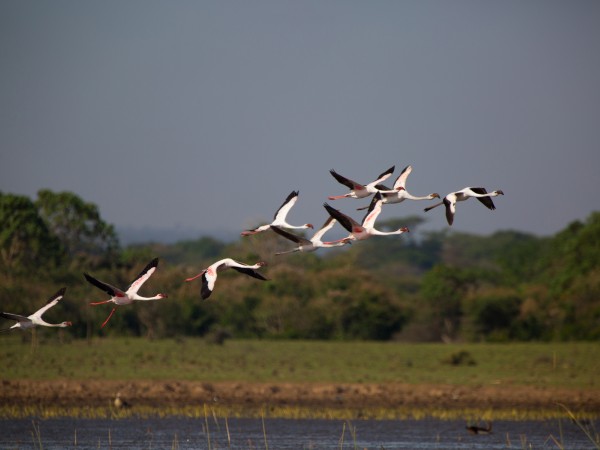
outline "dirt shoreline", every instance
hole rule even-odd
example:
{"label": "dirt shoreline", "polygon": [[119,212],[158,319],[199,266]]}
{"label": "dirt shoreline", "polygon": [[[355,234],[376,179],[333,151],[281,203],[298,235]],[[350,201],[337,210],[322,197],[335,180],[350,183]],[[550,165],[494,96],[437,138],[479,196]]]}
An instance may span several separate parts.
{"label": "dirt shoreline", "polygon": [[315,408],[422,408],[477,409],[482,410],[497,409],[545,410],[558,408],[557,404],[563,404],[572,411],[600,415],[600,390],[583,390],[559,388],[541,388],[521,386],[486,386],[466,387],[446,385],[413,385],[396,383],[376,384],[310,383],[252,383],[232,381],[226,382],[170,381],[58,380],[50,381],[19,380],[1,380],[0,385],[0,404],[16,407],[107,407],[119,391],[123,398],[134,406],[157,407],[182,407],[209,404],[233,407],[289,406]]}

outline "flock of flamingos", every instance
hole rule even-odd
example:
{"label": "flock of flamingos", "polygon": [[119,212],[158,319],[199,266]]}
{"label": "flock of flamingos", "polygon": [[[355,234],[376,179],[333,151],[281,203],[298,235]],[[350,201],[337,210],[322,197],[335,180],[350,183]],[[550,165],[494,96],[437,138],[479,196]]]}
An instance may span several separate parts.
{"label": "flock of flamingos", "polygon": [[[298,199],[298,191],[293,191],[276,212],[272,222],[241,233],[244,237],[270,230],[298,245],[292,249],[278,254],[297,252],[308,252],[323,248],[343,246],[357,240],[364,240],[372,236],[398,235],[410,231],[405,226],[393,231],[386,232],[375,229],[375,222],[385,204],[401,203],[405,200],[430,200],[441,197],[436,193],[420,197],[411,195],[406,189],[406,181],[413,168],[409,165],[403,169],[391,189],[382,183],[392,175],[394,166],[379,175],[375,181],[363,185],[343,176],[331,169],[330,174],[340,183],[346,186],[349,190],[346,194],[327,197],[331,201],[346,198],[360,199],[373,196],[369,205],[357,210],[369,209],[360,223],[326,203],[322,206],[327,210],[329,217],[322,227],[309,239],[292,233],[284,229],[302,229],[313,228],[313,224],[291,225],[286,220],[287,215]],[[118,306],[128,305],[136,301],[149,301],[167,298],[166,294],[160,293],[152,297],[145,297],[138,295],[138,291],[156,270],[159,258],[155,258],[143,269],[125,291],[120,289],[84,273],[84,277],[89,283],[111,296],[108,300],[90,303],[94,305],[113,303],[113,308],[101,327],[106,325],[115,312]],[[218,271],[230,268],[260,280],[267,280],[258,270],[267,263],[260,261],[253,265],[237,262],[229,257],[215,262],[195,276],[184,280],[190,282],[201,277],[201,297],[206,300],[214,290]],[[505,194],[500,189],[489,193],[482,187],[466,187],[460,190],[447,194],[441,201],[425,208],[425,212],[444,204],[447,222],[451,226],[454,220],[457,202],[475,198],[490,210],[496,209],[491,197]],[[58,324],[51,324],[42,319],[43,314],[58,303],[64,296],[66,288],[62,288],[48,300],[45,306],[27,317],[11,313],[1,312],[0,317],[16,321],[15,325],[1,331],[9,331],[16,328],[29,329],[36,326],[57,327],[72,326],[71,322],[66,321]],[[322,241],[323,237],[337,222],[350,233],[347,237],[333,241]]]}

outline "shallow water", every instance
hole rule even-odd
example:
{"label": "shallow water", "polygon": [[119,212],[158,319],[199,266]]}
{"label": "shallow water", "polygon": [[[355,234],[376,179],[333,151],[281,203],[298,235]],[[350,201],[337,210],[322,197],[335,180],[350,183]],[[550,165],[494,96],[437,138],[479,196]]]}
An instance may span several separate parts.
{"label": "shallow water", "polygon": [[[269,449],[274,450],[297,449],[485,449],[542,449],[559,448],[552,436],[566,449],[592,449],[597,448],[578,426],[568,420],[522,421],[498,421],[493,423],[493,433],[488,435],[471,435],[465,430],[465,421],[421,420],[356,420],[350,421],[332,420],[252,419],[195,419],[170,417],[164,418],[104,420],[67,418],[42,420],[34,419],[0,420],[0,449],[35,449],[41,446],[45,449],[107,449]],[[593,430],[595,423],[587,426]]]}

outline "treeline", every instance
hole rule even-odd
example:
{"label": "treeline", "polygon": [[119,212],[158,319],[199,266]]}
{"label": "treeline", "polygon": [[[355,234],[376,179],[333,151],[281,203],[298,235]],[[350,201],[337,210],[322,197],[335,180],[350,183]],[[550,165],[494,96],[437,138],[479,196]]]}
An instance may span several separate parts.
{"label": "treeline", "polygon": [[[46,313],[49,321],[71,320],[74,326],[60,332],[79,338],[101,335],[139,335],[153,338],[185,336],[297,339],[341,339],[439,341],[595,340],[600,339],[600,212],[592,213],[584,222],[576,221],[552,237],[541,237],[516,231],[502,231],[486,236],[443,231],[419,232],[422,217],[407,217],[377,223],[382,230],[407,225],[412,231],[396,238],[375,238],[339,249],[321,250],[315,253],[274,256],[274,252],[291,247],[289,242],[270,232],[227,243],[208,237],[169,245],[151,244],[120,247],[114,228],[103,221],[96,206],[69,192],[57,193],[43,189],[36,199],[0,192],[0,310],[27,315],[38,309],[59,287],[68,287],[62,304]],[[113,285],[125,287],[153,257],[161,257],[158,270],[142,288],[141,294],[168,293],[169,299],[120,307],[105,329],[99,327],[110,310],[110,305],[91,307],[88,303],[108,298],[82,278],[84,270]],[[224,256],[245,262],[268,261],[262,272],[270,279],[266,282],[225,272],[219,274],[218,286],[210,300],[200,300],[200,281],[188,283],[182,281]]]}

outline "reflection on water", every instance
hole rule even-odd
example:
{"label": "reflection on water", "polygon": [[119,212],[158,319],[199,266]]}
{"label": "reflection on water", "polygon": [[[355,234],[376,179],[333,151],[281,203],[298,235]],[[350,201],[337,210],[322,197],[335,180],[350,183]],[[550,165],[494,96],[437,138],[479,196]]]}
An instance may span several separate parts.
{"label": "reflection on water", "polygon": [[[577,425],[567,420],[523,421],[499,421],[493,423],[493,433],[488,435],[470,435],[465,428],[465,421],[421,420],[356,420],[350,421],[330,420],[250,419],[195,419],[170,417],[166,418],[103,420],[81,419],[34,419],[0,420],[0,449],[62,449],[66,448],[87,449],[252,449],[282,450],[287,449],[478,449],[528,449],[557,448],[576,449],[592,449],[597,448]],[[593,423],[587,427],[596,434]]]}

